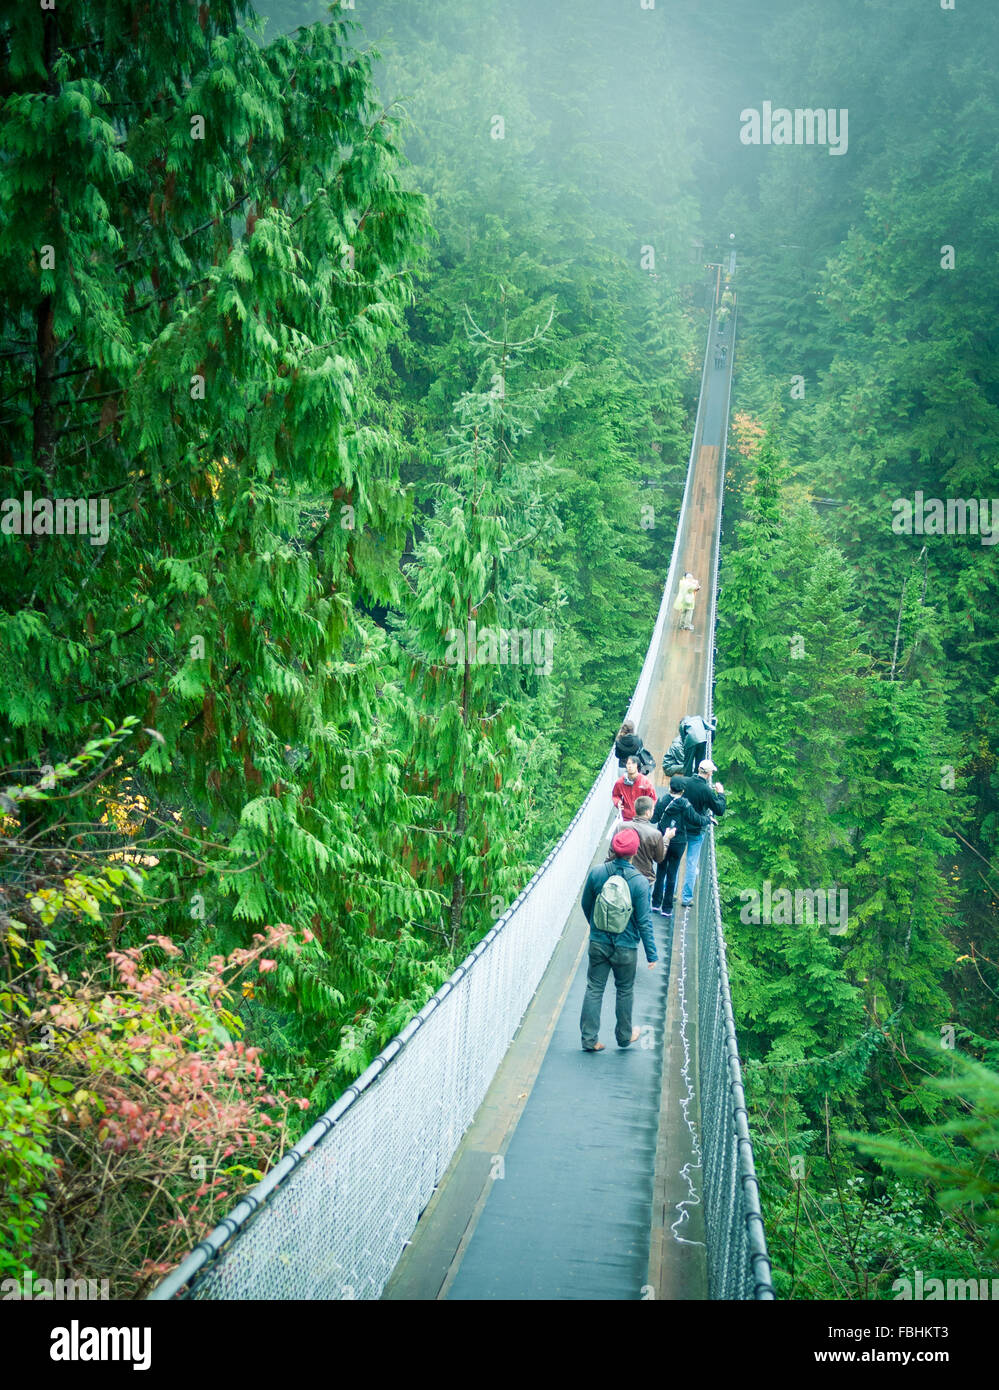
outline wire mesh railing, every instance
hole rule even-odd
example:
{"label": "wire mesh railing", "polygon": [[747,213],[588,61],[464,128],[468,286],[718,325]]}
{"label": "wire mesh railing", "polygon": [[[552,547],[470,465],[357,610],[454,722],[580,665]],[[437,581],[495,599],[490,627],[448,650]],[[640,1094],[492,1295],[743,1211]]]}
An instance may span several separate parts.
{"label": "wire mesh railing", "polygon": [[702,1185],[709,1295],[711,1299],[774,1299],[774,1295],[739,1060],[721,919],[713,834],[705,843],[695,896],[697,928],[698,1066],[700,1109]]}
{"label": "wire mesh railing", "polygon": [[[299,1142],[149,1296],[159,1301],[183,1295],[199,1299],[377,1299],[477,1110],[539,984],[576,901],[596,845],[607,823],[617,759],[610,755],[565,833],[522,893],[444,985]],[[652,685],[689,528],[692,465],[688,471],[670,566],[656,623],[627,717],[640,724]],[[730,1129],[752,1169],[752,1145],[737,1132],[739,1113],[723,1102],[726,1117],[711,1126],[707,1167],[713,1175],[728,1161]],[[741,1210],[711,1200],[718,1240],[728,1244],[722,1222],[742,1220]],[[709,329],[690,465],[699,445],[711,333]],[[714,1284],[713,1297],[739,1297],[732,1279]],[[711,990],[711,1002],[729,997],[722,953],[719,990]],[[741,1230],[734,1233],[738,1250],[725,1261],[734,1271],[743,1258]],[[711,883],[717,900],[713,852],[700,886]],[[712,1064],[710,1085],[717,1089],[717,1067]]]}
{"label": "wire mesh railing", "polygon": [[617,761],[609,758],[572,823],[524,891],[437,993],[282,1160],[150,1296],[169,1299],[189,1284],[192,1297],[211,1299],[377,1299],[486,1092],[546,968],[591,861],[594,846],[607,821]]}

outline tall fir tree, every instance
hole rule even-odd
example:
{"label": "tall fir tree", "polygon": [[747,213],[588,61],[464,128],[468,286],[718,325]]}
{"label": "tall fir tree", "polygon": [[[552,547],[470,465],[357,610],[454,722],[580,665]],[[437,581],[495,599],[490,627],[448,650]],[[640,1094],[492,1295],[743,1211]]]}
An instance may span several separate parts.
{"label": "tall fir tree", "polygon": [[[842,954],[829,930],[840,926],[838,891],[846,861],[847,835],[835,822],[836,787],[842,783],[842,720],[849,715],[858,662],[856,626],[847,612],[848,582],[841,557],[829,546],[803,498],[790,488],[786,463],[772,429],[755,448],[735,545],[726,552],[722,568],[716,705],[724,783],[732,805],[719,827],[719,862],[743,1041],[753,1054],[777,1065],[838,1052],[858,1038],[863,1026],[857,991],[843,974]],[[798,1070],[783,1080],[786,1088],[817,1094],[817,1073]],[[770,920],[763,920],[762,902],[771,902]]]}
{"label": "tall fir tree", "polygon": [[206,951],[246,934],[246,923],[286,920],[314,935],[308,950],[281,962],[270,992],[314,1031],[368,1010],[381,972],[368,941],[433,908],[398,863],[404,824],[419,811],[398,788],[399,751],[384,740],[384,640],[364,610],[393,600],[409,512],[392,435],[378,425],[366,371],[398,327],[425,229],[422,199],[399,186],[393,124],[371,95],[371,57],[352,52],[340,17],[260,45],[244,5],[172,6],[150,27],[137,9],[91,0],[68,8],[23,7],[5,16],[0,218],[3,462],[9,496],[75,500],[107,511],[105,537],[42,533],[5,509],[1,719],[6,757],[16,769],[57,761],[108,717],[139,711],[158,737],[144,736],[83,809],[97,819],[109,798],[140,797],[166,903],[164,923]]}
{"label": "tall fir tree", "polygon": [[856,825],[854,864],[849,879],[853,907],[847,967],[862,986],[872,1018],[883,1024],[890,1020],[903,1036],[915,1029],[940,1029],[950,1020],[950,1004],[942,982],[956,955],[948,939],[958,896],[946,875],[944,861],[954,851],[950,830],[959,819],[963,801],[952,776],[955,733],[946,720],[946,689],[937,615],[927,604],[921,573],[915,568],[900,597],[897,639],[880,673],[871,677],[869,701],[859,739],[852,745],[851,756],[865,774],[852,784],[845,815]]}
{"label": "tall fir tree", "polygon": [[501,338],[495,340],[470,319],[470,336],[479,364],[478,390],[465,393],[454,407],[456,422],[441,460],[443,476],[435,490],[435,504],[406,573],[410,592],[397,633],[408,670],[412,709],[404,780],[415,793],[433,798],[438,822],[413,850],[415,877],[449,893],[450,900],[439,927],[450,949],[477,933],[507,906],[525,874],[523,764],[531,731],[530,698],[553,675],[561,598],[558,585],[537,562],[545,533],[557,528],[557,520],[544,495],[546,460],[523,458],[527,439],[557,385],[517,387],[513,382],[524,359],[543,341],[544,330],[511,344],[507,322]]}

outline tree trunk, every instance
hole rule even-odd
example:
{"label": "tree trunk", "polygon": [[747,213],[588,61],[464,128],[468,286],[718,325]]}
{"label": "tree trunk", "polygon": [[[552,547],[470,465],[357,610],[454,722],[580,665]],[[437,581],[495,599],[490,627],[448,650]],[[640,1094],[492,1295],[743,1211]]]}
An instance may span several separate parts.
{"label": "tree trunk", "polygon": [[34,384],[33,439],[32,457],[35,468],[50,476],[54,465],[54,432],[51,394],[55,347],[53,332],[53,304],[51,296],[46,296],[36,309],[35,380]]}
{"label": "tree trunk", "polygon": [[[52,380],[54,371],[55,343],[53,331],[54,307],[52,296],[47,294],[38,305],[35,314],[35,366],[32,457],[35,467],[50,476],[54,465],[54,427],[52,397]],[[58,94],[58,85],[53,77],[58,37],[56,11],[46,10],[43,17],[43,59],[48,77],[47,90],[52,97]],[[55,184],[53,179],[50,189],[50,207],[54,223],[55,213]]]}

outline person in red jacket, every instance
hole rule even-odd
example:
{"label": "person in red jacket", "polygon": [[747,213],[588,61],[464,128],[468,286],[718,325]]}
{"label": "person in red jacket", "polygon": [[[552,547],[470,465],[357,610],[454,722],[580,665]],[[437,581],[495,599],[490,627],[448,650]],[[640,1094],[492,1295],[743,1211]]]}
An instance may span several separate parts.
{"label": "person in red jacket", "polygon": [[640,772],[637,758],[633,756],[627,758],[625,774],[615,782],[612,792],[612,803],[623,821],[632,821],[635,817],[635,803],[639,796],[650,796],[655,804],[656,790],[650,779]]}

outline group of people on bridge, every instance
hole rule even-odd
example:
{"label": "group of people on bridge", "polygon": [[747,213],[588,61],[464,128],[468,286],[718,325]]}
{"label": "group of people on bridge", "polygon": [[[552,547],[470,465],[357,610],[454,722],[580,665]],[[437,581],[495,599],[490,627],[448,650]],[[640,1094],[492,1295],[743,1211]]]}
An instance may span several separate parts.
{"label": "group of people on bridge", "polygon": [[723,340],[726,333],[729,318],[735,305],[735,297],[731,289],[726,285],[716,316],[717,336],[715,347],[714,365],[716,369],[725,367],[727,363],[728,345]]}
{"label": "group of people on bridge", "polygon": [[671,922],[680,862],[687,855],[679,906],[684,909],[691,907],[701,852],[709,823],[725,814],[726,800],[722,783],[710,781],[717,766],[705,754],[717,721],[696,713],[681,720],[677,734],[663,758],[663,770],[669,777],[668,788],[659,793],[649,777],[656,762],[629,720],[621,725],[614,748],[623,772],[613,786],[612,803],[617,814],[606,862],[590,871],[582,896],[582,910],[590,926],[588,978],[580,1020],[582,1046],[585,1051],[605,1050],[598,1040],[601,1006],[608,975],[614,973],[616,992],[616,1042],[623,1048],[637,1040],[640,1030],[632,1027],[632,1007],[639,941],[651,970],[658,960],[651,913],[658,912]]}

